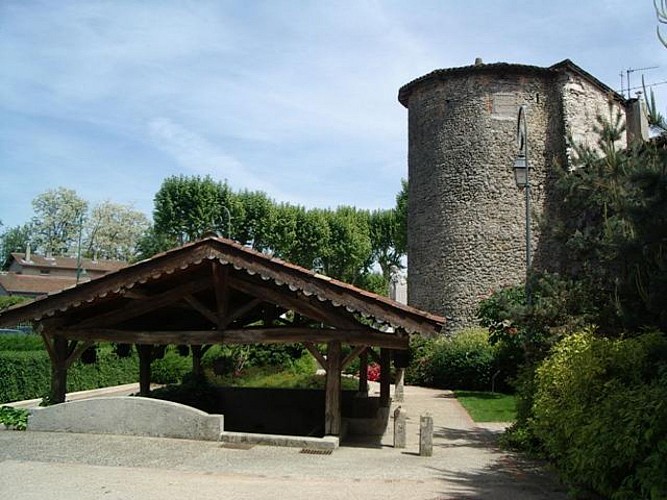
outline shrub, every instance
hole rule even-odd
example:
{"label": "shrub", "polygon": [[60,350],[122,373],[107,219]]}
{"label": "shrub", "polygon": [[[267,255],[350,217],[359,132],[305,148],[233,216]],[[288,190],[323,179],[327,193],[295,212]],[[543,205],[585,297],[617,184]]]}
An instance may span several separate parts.
{"label": "shrub", "polygon": [[18,430],[26,430],[29,414],[28,410],[6,406],[2,406],[0,409],[0,423],[4,425],[7,428]]}
{"label": "shrub", "polygon": [[44,351],[44,344],[41,336],[32,334],[16,334],[14,335],[0,335],[0,351]]}
{"label": "shrub", "polygon": [[[8,351],[0,351],[0,402],[7,402],[42,397],[50,392],[51,366],[46,350]],[[101,345],[98,351],[97,363],[90,365],[85,365],[80,362],[75,362],[68,371],[67,388],[69,392],[85,390],[128,383],[136,382],[138,378],[138,360],[136,355],[127,358],[119,359],[108,345]]]}
{"label": "shrub", "polygon": [[239,374],[246,368],[262,366],[278,366],[289,367],[304,354],[304,347],[300,344],[282,345],[217,345],[208,350],[203,357],[202,366],[208,369],[212,369],[216,375]]}
{"label": "shrub", "polygon": [[497,370],[497,349],[489,343],[487,330],[482,328],[475,328],[462,331],[453,337],[443,337],[433,340],[416,340],[411,347],[413,360],[406,373],[406,379],[408,383],[451,389],[484,390],[490,389],[492,384],[492,378]]}
{"label": "shrub", "polygon": [[596,337],[591,330],[569,336],[558,344],[551,355],[537,369],[535,398],[530,429],[540,441],[547,456],[554,461],[566,480],[576,487],[587,489],[609,498],[665,498],[667,493],[667,340],[662,333],[651,333],[624,340],[612,340]]}
{"label": "shrub", "polygon": [[160,384],[171,384],[181,382],[186,374],[192,371],[192,357],[184,357],[180,355],[177,346],[167,346],[161,358],[154,360],[151,364],[151,381]]}

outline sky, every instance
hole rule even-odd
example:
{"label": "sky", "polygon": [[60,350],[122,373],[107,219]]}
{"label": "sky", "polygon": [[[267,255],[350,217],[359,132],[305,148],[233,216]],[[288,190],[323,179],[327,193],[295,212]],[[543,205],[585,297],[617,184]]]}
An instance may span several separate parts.
{"label": "sky", "polygon": [[[407,110],[396,101],[399,87],[435,69],[471,65],[478,56],[485,61],[548,66],[567,58],[616,90],[626,70],[659,66],[643,72],[647,83],[667,81],[667,50],[658,42],[653,0],[436,0],[298,0],[132,1],[4,0],[0,1],[0,218],[6,228],[27,222],[32,216],[31,200],[39,194],[63,185],[93,204],[107,200],[130,205],[151,217],[154,196],[164,179],[173,175],[204,176],[227,182],[235,190],[261,190],[277,201],[322,208],[349,205],[370,209],[393,207],[401,179],[407,177]],[[667,85],[654,86],[661,112],[667,111]],[[633,71],[631,85],[641,85],[641,71]]]}

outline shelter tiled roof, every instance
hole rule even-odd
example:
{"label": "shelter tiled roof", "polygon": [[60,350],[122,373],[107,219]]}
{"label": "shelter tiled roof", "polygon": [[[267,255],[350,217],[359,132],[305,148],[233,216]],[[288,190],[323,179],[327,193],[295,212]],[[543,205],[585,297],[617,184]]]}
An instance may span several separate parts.
{"label": "shelter tiled roof", "polygon": [[[29,320],[35,321],[71,315],[70,322],[78,322],[80,317],[92,323],[95,306],[104,312],[113,307],[122,307],[129,296],[152,286],[164,294],[168,279],[174,280],[168,287],[188,286],[198,279],[205,279],[206,261],[217,263],[234,274],[237,290],[257,290],[259,286],[270,286],[272,294],[282,294],[292,303],[304,304],[309,308],[322,304],[341,313],[366,318],[376,325],[385,325],[411,333],[438,334],[446,320],[442,317],[425,312],[270,256],[222,238],[210,237],[166,252],[69,289],[58,292],[25,305],[13,307],[0,314],[0,325]],[[198,300],[209,299],[212,293],[208,292]]]}

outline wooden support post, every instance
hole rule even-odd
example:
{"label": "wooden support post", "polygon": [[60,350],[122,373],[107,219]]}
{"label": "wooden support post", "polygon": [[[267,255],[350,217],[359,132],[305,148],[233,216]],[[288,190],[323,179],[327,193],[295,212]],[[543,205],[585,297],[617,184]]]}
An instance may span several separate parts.
{"label": "wooden support post", "polygon": [[342,417],[341,412],[341,343],[338,341],[330,341],[327,345],[327,357],[326,361],[327,365],[325,401],[325,435],[332,435],[336,436],[340,435]]}
{"label": "wooden support post", "polygon": [[139,392],[140,396],[147,396],[150,394],[151,372],[151,364],[153,352],[153,346],[151,345],[137,344],[136,346],[139,356],[139,378],[140,390]]}
{"label": "wooden support post", "polygon": [[67,376],[67,360],[69,352],[69,347],[67,339],[61,336],[54,336],[52,342],[53,357],[51,360],[52,364],[51,379],[51,403],[64,403],[66,398]]}
{"label": "wooden support post", "polygon": [[201,345],[191,345],[192,359],[193,364],[192,371],[194,377],[197,378],[202,377],[203,373],[201,362],[203,354]]}
{"label": "wooden support post", "polygon": [[368,395],[368,353],[366,349],[359,357],[360,358],[359,379],[359,393],[366,395]]}
{"label": "wooden support post", "polygon": [[390,393],[391,375],[391,350],[382,347],[380,354],[380,407],[389,407],[391,403]]}

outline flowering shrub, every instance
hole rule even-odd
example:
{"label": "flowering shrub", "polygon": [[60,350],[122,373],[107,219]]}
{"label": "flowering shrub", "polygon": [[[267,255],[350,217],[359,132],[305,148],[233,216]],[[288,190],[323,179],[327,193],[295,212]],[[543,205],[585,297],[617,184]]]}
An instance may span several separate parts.
{"label": "flowering shrub", "polygon": [[367,380],[376,382],[380,380],[380,376],[381,370],[380,366],[376,363],[370,363],[367,368]]}

